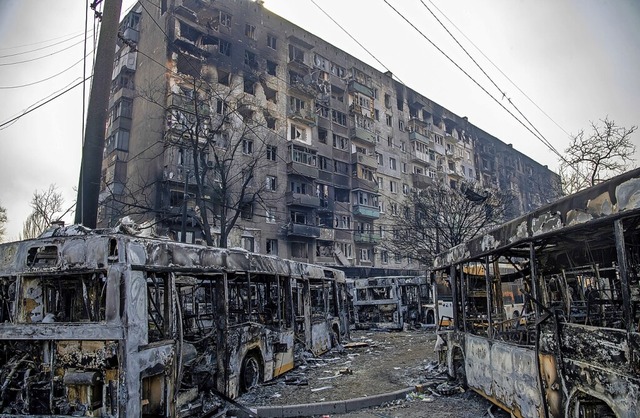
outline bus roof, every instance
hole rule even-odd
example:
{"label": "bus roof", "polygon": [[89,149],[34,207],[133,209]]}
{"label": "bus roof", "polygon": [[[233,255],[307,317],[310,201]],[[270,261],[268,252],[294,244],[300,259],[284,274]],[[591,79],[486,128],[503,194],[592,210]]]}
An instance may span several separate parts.
{"label": "bus roof", "polygon": [[507,222],[484,234],[439,254],[434,259],[434,269],[441,269],[452,264],[475,260],[491,253],[503,251],[558,233],[567,228],[589,228],[609,222],[615,219],[640,212],[640,169],[634,169],[597,185],[565,197],[522,216]]}
{"label": "bus roof", "polygon": [[[315,279],[332,279],[344,281],[344,273],[333,268],[251,252],[237,248],[221,248],[181,243],[161,238],[142,237],[114,231],[96,231],[86,230],[80,234],[75,226],[68,226],[41,238],[0,244],[0,275],[16,274],[21,272],[64,271],[74,271],[102,269],[119,257],[133,266],[144,266],[149,268],[162,270],[183,271],[247,271],[252,273],[304,277]],[[40,255],[44,262],[36,262]]]}

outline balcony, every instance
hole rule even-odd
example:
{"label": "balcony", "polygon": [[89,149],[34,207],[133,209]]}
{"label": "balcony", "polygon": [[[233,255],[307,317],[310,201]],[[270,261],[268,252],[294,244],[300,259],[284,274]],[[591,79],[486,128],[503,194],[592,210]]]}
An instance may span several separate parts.
{"label": "balcony", "polygon": [[379,189],[378,185],[375,181],[358,178],[353,177],[352,180],[352,189],[354,190],[358,189],[375,192],[377,193]]}
{"label": "balcony", "polygon": [[367,155],[362,153],[356,152],[355,152],[351,154],[351,163],[354,164],[361,164],[365,166],[376,168],[377,168],[377,161],[375,157],[371,155]]}
{"label": "balcony", "polygon": [[318,226],[299,224],[291,223],[288,227],[287,232],[287,236],[293,236],[311,238],[319,238],[321,235],[321,228],[317,227]]}
{"label": "balcony", "polygon": [[329,241],[334,241],[335,239],[335,230],[331,228],[320,228],[320,237],[318,237],[322,240]]}
{"label": "balcony", "polygon": [[115,79],[120,72],[124,70],[127,70],[131,72],[136,72],[137,55],[137,51],[130,51],[121,55],[120,55],[117,63],[115,63],[112,72],[112,79]]}
{"label": "balcony", "polygon": [[314,86],[307,84],[300,80],[296,80],[294,81],[290,81],[289,86],[288,86],[290,90],[293,90],[298,93],[312,98],[315,98],[318,92]]}
{"label": "balcony", "polygon": [[412,183],[414,187],[421,189],[427,188],[434,184],[434,179],[428,176],[422,174],[412,173],[411,175],[412,179]]}
{"label": "balcony", "polygon": [[353,216],[359,216],[364,217],[372,219],[377,219],[380,217],[380,213],[379,208],[365,205],[356,204],[353,208]]}
{"label": "balcony", "polygon": [[363,141],[369,144],[375,144],[375,138],[374,134],[370,132],[363,128],[357,127],[350,129],[350,136],[352,140],[355,139]]}
{"label": "balcony", "polygon": [[428,145],[431,141],[428,136],[426,136],[416,131],[414,131],[409,133],[409,139],[412,141],[418,141],[422,142]]}
{"label": "balcony", "polygon": [[449,158],[456,160],[458,160],[462,159],[462,155],[456,152],[454,151],[456,150],[446,150],[445,153],[445,155]]}
{"label": "balcony", "polygon": [[464,177],[463,174],[456,169],[445,169],[444,172],[451,178],[456,179],[460,179]]}
{"label": "balcony", "polygon": [[296,70],[305,74],[309,74],[312,70],[310,66],[305,62],[304,63],[304,58],[296,58],[292,59],[289,59],[288,64],[287,62],[287,67],[291,69]]}
{"label": "balcony", "polygon": [[333,180],[334,186],[336,186],[344,188],[349,188],[351,185],[351,178],[350,176],[337,173],[333,173]]}
{"label": "balcony", "polygon": [[304,124],[311,127],[315,126],[317,122],[317,117],[314,113],[304,110],[288,109],[288,117],[292,120],[296,122]]}
{"label": "balcony", "polygon": [[308,207],[317,208],[320,206],[320,198],[318,197],[299,193],[287,192],[285,195],[287,205],[292,205]]}
{"label": "balcony", "polygon": [[374,93],[372,89],[362,84],[355,80],[350,80],[348,88],[349,88],[349,92],[354,92],[354,91],[365,95],[371,98],[374,98]]}
{"label": "balcony", "polygon": [[298,175],[314,179],[318,178],[319,171],[317,167],[311,166],[306,164],[295,162],[287,162],[287,174]]}
{"label": "balcony", "polygon": [[454,143],[454,144],[458,142],[458,139],[454,137],[451,133],[446,132],[444,136],[445,137],[445,141],[450,143]]}
{"label": "balcony", "polygon": [[379,244],[381,240],[380,234],[376,234],[367,232],[355,232],[354,235],[354,241],[355,243],[364,244]]}
{"label": "balcony", "polygon": [[427,152],[416,151],[412,151],[411,155],[412,161],[417,162],[418,162],[424,165],[428,165],[431,163],[429,155]]}

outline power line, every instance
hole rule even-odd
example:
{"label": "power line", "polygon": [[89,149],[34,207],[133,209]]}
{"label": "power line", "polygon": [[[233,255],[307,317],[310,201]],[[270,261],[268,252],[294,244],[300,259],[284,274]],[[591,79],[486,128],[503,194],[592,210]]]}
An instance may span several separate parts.
{"label": "power line", "polygon": [[[358,45],[373,58],[387,71],[392,73],[378,58],[363,45],[342,26],[331,16],[323,9],[317,4],[315,0],[309,0],[323,13],[334,23]],[[397,79],[403,84],[405,83],[396,76]]]}
{"label": "power line", "polygon": [[86,56],[85,56],[70,66],[63,70],[53,75],[41,80],[26,84],[14,86],[0,86],[0,89],[12,89],[26,87],[38,84],[47,81],[60,75],[64,73],[85,60]]}
{"label": "power line", "polygon": [[11,119],[0,124],[0,129],[7,125],[15,121],[50,102],[72,90],[76,87],[80,85],[92,77],[91,75],[85,79],[80,81],[71,87],[67,89],[46,101],[34,107]]}
{"label": "power line", "polygon": [[535,137],[545,145],[560,158],[563,159],[563,156],[556,150],[548,144],[540,137],[528,126],[523,122],[512,112],[508,109],[498,100],[483,86],[476,80],[465,70],[430,39],[419,29],[400,12],[386,0],[383,0],[390,8],[404,20],[426,40],[443,55],[455,66],[467,76],[475,84],[490,97]]}
{"label": "power line", "polygon": [[[82,33],[78,34],[80,35],[75,35],[71,37],[55,43],[49,45],[34,49],[17,53],[5,55],[0,56],[0,58],[7,58],[30,53],[42,50],[64,43],[80,36],[82,36]],[[46,42],[50,41],[51,40],[47,40]]]}
{"label": "power line", "polygon": [[46,55],[34,58],[21,61],[17,61],[8,63],[0,63],[0,66],[4,66],[15,65],[24,63],[31,62],[52,56],[58,54],[67,50],[81,43],[86,42],[86,39],[83,39],[83,40],[59,50]]}
{"label": "power line", "polygon": [[569,137],[571,135],[549,115],[532,99],[510,78],[469,38],[454,22],[449,19],[445,13],[441,10],[430,0],[428,0],[431,5],[442,14],[447,21],[480,53],[491,65],[499,71],[501,75],[505,77],[510,83],[542,113],[550,120]]}
{"label": "power line", "polygon": [[534,125],[520,110],[507,95],[486,72],[482,67],[470,54],[466,49],[448,29],[429,7],[424,2],[424,0],[420,0],[422,4],[456,43],[465,53],[495,87],[501,94],[503,98],[507,98],[508,101],[524,119],[538,134],[544,141],[543,143],[557,154],[559,154],[555,148]]}

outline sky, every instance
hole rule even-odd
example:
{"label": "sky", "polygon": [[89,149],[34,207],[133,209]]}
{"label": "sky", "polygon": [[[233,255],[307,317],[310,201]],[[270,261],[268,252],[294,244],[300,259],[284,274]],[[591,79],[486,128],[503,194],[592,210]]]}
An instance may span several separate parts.
{"label": "sky", "polygon": [[[470,122],[556,172],[559,157],[511,116],[500,104],[523,120],[520,111],[560,154],[567,147],[570,136],[606,117],[625,127],[640,125],[640,1],[631,0],[264,0],[265,7],[382,71],[391,71],[398,80],[460,116],[467,116]],[[83,1],[0,0],[0,179],[0,205],[7,209],[8,220],[5,240],[16,240],[31,209],[29,204],[34,193],[55,184],[65,199],[65,209],[73,204],[78,180],[83,133],[83,91],[81,85],[10,123],[5,123],[33,106],[77,83],[83,78],[83,34],[88,20],[88,49],[94,45],[94,16]],[[490,78],[483,73],[446,32],[429,9],[459,41]],[[640,150],[640,134],[636,133],[632,140]],[[124,0],[123,12],[130,8],[134,1]]]}

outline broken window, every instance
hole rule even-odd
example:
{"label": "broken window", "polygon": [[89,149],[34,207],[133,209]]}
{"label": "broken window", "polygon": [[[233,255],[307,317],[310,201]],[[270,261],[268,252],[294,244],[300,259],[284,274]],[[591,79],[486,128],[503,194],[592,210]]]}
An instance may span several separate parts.
{"label": "broken window", "polygon": [[346,70],[342,67],[334,63],[330,63],[330,72],[334,75],[338,77],[343,78],[345,77]]}
{"label": "broken window", "polygon": [[245,23],[245,36],[253,40],[256,40],[256,27],[253,25],[247,23],[246,25]]}
{"label": "broken window", "polygon": [[301,49],[292,44],[289,44],[289,61],[295,61],[303,63],[304,61],[304,51]]}
{"label": "broken window", "polygon": [[278,254],[278,240],[276,239],[267,239],[266,242],[266,254],[277,256]]}
{"label": "broken window", "polygon": [[229,72],[219,69],[217,71],[218,79],[218,83],[223,85],[228,86],[230,85],[231,75]]}
{"label": "broken window", "polygon": [[263,84],[263,90],[267,101],[273,103],[277,103],[277,90],[273,89],[270,88]]}
{"label": "broken window", "polygon": [[343,103],[344,101],[344,95],[345,91],[342,89],[336,86],[332,85],[331,88],[331,99],[338,102]]}
{"label": "broken window", "polygon": [[272,191],[276,191],[277,189],[277,179],[275,176],[271,176],[267,175],[266,177],[265,175],[265,186],[267,190]]}
{"label": "broken window", "polygon": [[314,54],[314,66],[317,68],[323,69],[328,69],[328,60],[325,58],[317,54]]}
{"label": "broken window", "polygon": [[245,64],[253,68],[257,67],[258,63],[257,62],[257,58],[255,53],[251,51],[247,50],[245,50],[244,60],[244,64]]}
{"label": "broken window", "polygon": [[307,190],[308,186],[307,184],[299,181],[290,181],[290,190],[292,193],[301,194],[307,194]]}
{"label": "broken window", "polygon": [[343,126],[347,126],[347,119],[346,114],[343,113],[336,110],[332,110],[332,121],[338,124]]}
{"label": "broken window", "polygon": [[229,28],[231,27],[231,15],[225,12],[221,11],[219,13],[219,24],[222,26]]}
{"label": "broken window", "polygon": [[289,99],[289,103],[291,111],[298,112],[303,111],[306,107],[306,102],[303,100],[296,97],[291,96]]}
{"label": "broken window", "polygon": [[321,117],[329,119],[329,108],[318,103],[316,103],[316,113]]}
{"label": "broken window", "polygon": [[247,154],[248,155],[253,153],[253,148],[254,144],[252,139],[243,139],[242,144],[242,146],[243,154]]}
{"label": "broken window", "polygon": [[267,207],[265,216],[266,222],[267,223],[275,223],[276,221],[276,215],[277,209],[274,207]]}
{"label": "broken window", "polygon": [[245,202],[240,204],[240,206],[241,218],[247,220],[251,220],[253,216],[253,203],[251,202]]}
{"label": "broken window", "polygon": [[327,129],[319,127],[318,130],[318,139],[320,143],[326,144],[327,142],[328,133]]}
{"label": "broken window", "polygon": [[291,242],[291,254],[293,258],[295,258],[308,259],[308,247],[307,243],[295,242]]}
{"label": "broken window", "polygon": [[277,120],[276,118],[269,115],[265,115],[265,120],[267,128],[274,130],[276,129],[276,124]]}
{"label": "broken window", "polygon": [[307,213],[298,211],[291,211],[290,215],[290,219],[292,223],[297,224],[305,225],[309,224],[307,222],[308,218],[307,217]]}
{"label": "broken window", "polygon": [[347,150],[348,148],[349,143],[347,138],[337,135],[338,134],[333,134],[333,147],[339,149],[343,150]]}
{"label": "broken window", "polygon": [[219,45],[219,50],[220,54],[230,57],[231,56],[231,52],[232,46],[231,48],[231,43],[225,40],[221,39]]}
{"label": "broken window", "polygon": [[347,175],[350,173],[349,164],[345,162],[338,160],[334,160],[334,172],[345,175]]}
{"label": "broken window", "polygon": [[201,34],[198,30],[188,25],[181,21],[180,22],[180,36],[185,39],[190,41],[195,44],[199,41]]}
{"label": "broken window", "polygon": [[305,141],[306,139],[306,130],[304,127],[298,126],[294,124],[290,124],[290,139],[292,140],[296,139],[301,141]]}
{"label": "broken window", "polygon": [[[97,322],[105,320],[106,302],[106,273],[88,273],[83,275],[23,277],[20,297],[18,322],[23,323],[78,322]],[[46,260],[57,258],[57,247],[34,247],[29,252],[29,263],[33,265],[42,264]]]}
{"label": "broken window", "polygon": [[272,161],[276,161],[277,157],[277,147],[275,146],[268,145],[266,148],[266,155],[267,159]]}
{"label": "broken window", "polygon": [[338,229],[351,229],[351,217],[348,215],[337,215],[336,214],[335,219],[334,227]]}
{"label": "broken window", "polygon": [[293,147],[290,147],[292,161],[311,166],[316,167],[316,152],[307,148],[294,145]]}
{"label": "broken window", "polygon": [[249,78],[245,78],[244,81],[244,92],[253,95],[255,95],[255,85],[256,85],[255,81]]}
{"label": "broken window", "polygon": [[318,156],[318,167],[320,170],[327,171],[332,171],[331,163],[331,159],[328,158],[323,156]]}
{"label": "broken window", "polygon": [[266,65],[266,69],[268,74],[274,76],[278,75],[277,74],[277,63],[273,62],[274,61],[267,60]]}

